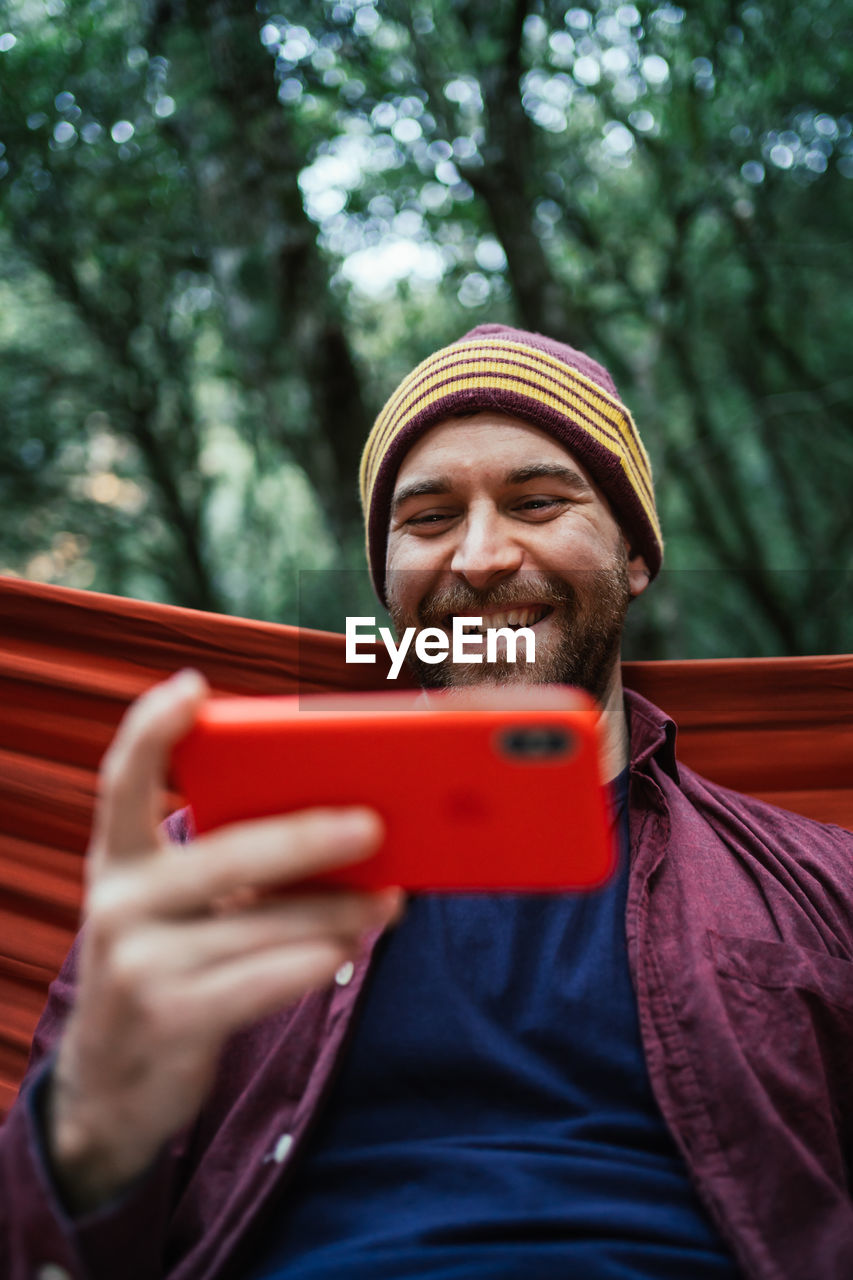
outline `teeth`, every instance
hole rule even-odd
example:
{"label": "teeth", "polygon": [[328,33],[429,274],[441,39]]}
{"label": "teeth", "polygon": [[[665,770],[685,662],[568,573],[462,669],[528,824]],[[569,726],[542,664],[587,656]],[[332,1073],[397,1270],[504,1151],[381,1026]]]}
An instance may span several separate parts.
{"label": "teeth", "polygon": [[497,629],[505,627],[519,627],[530,626],[542,619],[548,611],[548,606],[540,605],[487,614],[483,615],[483,628],[488,629]]}

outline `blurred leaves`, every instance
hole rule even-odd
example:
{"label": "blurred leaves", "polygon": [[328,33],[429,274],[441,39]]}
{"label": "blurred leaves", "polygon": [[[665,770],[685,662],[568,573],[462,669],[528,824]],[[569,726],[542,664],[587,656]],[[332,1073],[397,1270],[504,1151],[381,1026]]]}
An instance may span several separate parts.
{"label": "blurred leaves", "polygon": [[451,0],[241,5],[237,0],[6,0],[0,7],[0,491],[0,567],[35,578],[295,621],[299,571],[358,567],[362,550],[355,476],[362,441],[383,398],[418,359],[485,319],[517,323],[580,345],[610,366],[653,455],[670,567],[631,619],[636,651],[661,656],[831,651],[851,648],[853,405],[850,209],[853,192],[853,0],[751,3],[564,5]]}

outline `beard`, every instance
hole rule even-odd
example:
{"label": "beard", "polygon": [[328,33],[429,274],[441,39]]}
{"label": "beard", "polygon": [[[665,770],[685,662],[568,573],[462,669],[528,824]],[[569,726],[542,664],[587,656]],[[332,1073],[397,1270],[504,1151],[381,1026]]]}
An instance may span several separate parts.
{"label": "beard", "polygon": [[408,616],[390,574],[387,595],[389,612],[399,638],[407,626],[438,627],[450,634],[449,616],[480,616],[485,612],[505,612],[535,601],[551,608],[543,629],[536,633],[535,663],[508,662],[504,644],[499,649],[496,663],[454,663],[450,656],[436,664],[425,663],[416,656],[414,642],[409,646],[407,661],[421,687],[428,689],[464,688],[472,685],[526,683],[562,683],[582,688],[602,703],[618,660],[626,614],[631,599],[626,550],[620,538],[610,567],[574,572],[572,583],[555,574],[522,573],[481,592],[462,582],[447,583],[420,599],[416,617]]}

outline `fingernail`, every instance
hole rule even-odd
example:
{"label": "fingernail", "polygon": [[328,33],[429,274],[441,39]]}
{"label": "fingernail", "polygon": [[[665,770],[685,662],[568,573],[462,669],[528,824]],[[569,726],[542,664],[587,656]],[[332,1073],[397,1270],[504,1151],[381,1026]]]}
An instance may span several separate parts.
{"label": "fingernail", "polygon": [[347,844],[362,846],[369,841],[378,838],[381,828],[380,822],[377,815],[370,809],[353,808],[339,812],[334,818],[335,834],[337,839]]}
{"label": "fingernail", "polygon": [[203,675],[197,670],[193,668],[184,668],[171,677],[170,681],[175,691],[182,696],[197,695],[204,691],[207,687],[207,683]]}
{"label": "fingernail", "polygon": [[406,896],[401,888],[391,888],[382,891],[376,896],[377,913],[390,924],[398,923],[402,916],[406,905]]}

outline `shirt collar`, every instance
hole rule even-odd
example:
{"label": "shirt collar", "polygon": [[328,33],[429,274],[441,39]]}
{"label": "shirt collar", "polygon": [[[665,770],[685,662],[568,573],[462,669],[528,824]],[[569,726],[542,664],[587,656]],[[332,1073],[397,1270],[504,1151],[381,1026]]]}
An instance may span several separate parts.
{"label": "shirt collar", "polygon": [[625,689],[624,696],[630,736],[631,768],[647,773],[649,762],[653,759],[675,782],[680,783],[675,751],[677,728],[673,720],[652,703],[634,691]]}

